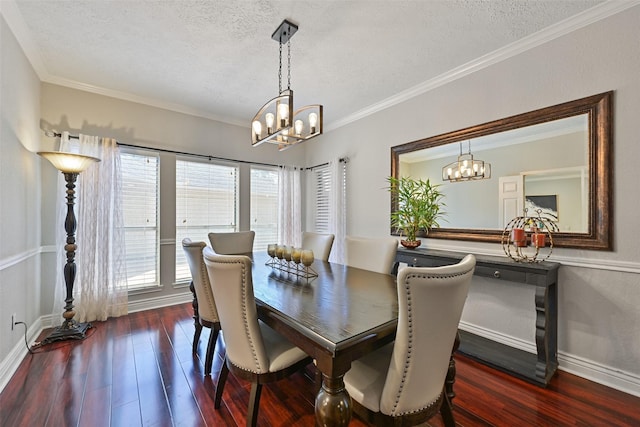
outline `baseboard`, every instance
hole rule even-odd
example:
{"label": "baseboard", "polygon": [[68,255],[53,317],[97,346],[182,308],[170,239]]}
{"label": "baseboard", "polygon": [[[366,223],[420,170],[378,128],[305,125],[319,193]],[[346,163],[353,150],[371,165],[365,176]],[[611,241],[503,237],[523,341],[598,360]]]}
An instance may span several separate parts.
{"label": "baseboard", "polygon": [[193,293],[187,289],[186,292],[171,294],[171,295],[147,298],[130,302],[128,305],[128,312],[131,313],[153,309],[174,305],[180,304],[193,301]]}
{"label": "baseboard", "polygon": [[[128,306],[128,312],[131,313],[185,303],[193,301],[193,294],[189,291],[186,292],[165,296],[149,298],[142,300],[130,302]],[[3,390],[19,367],[24,358],[28,353],[25,344],[21,338],[4,359],[0,363],[0,393]],[[52,327],[53,315],[50,314],[39,317],[27,330],[27,341],[30,347],[43,330]]]}
{"label": "baseboard", "polygon": [[[0,363],[0,392],[2,392],[14,374],[18,369],[24,358],[29,353],[22,337],[20,338],[8,354]],[[30,347],[44,328],[41,322],[42,318],[38,318],[27,330],[27,341]]]}
{"label": "baseboard", "polygon": [[[558,354],[558,369],[629,394],[640,397],[640,377],[639,375],[617,369],[586,359],[573,355],[559,351]],[[536,353],[536,347],[534,343],[480,327],[466,322],[460,322],[460,329],[509,346],[531,353]]]}

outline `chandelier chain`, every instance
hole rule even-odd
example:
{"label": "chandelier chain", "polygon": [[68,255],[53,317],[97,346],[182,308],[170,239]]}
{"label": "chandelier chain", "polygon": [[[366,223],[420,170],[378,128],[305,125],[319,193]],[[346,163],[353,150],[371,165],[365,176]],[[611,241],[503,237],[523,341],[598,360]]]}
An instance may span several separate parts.
{"label": "chandelier chain", "polygon": [[287,63],[288,76],[287,89],[290,90],[291,82],[291,53],[290,44],[290,40],[289,38],[288,45],[288,65]]}
{"label": "chandelier chain", "polygon": [[279,47],[279,68],[278,75],[279,87],[278,94],[282,93],[282,43],[280,40]]}

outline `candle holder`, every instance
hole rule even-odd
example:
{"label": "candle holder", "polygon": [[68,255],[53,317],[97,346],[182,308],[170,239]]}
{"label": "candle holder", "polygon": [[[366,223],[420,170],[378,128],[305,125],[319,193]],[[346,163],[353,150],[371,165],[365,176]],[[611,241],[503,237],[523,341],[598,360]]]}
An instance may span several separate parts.
{"label": "candle holder", "polygon": [[524,209],[524,215],[513,218],[504,229],[501,242],[506,255],[517,262],[525,262],[532,263],[545,261],[551,255],[553,247],[553,233],[560,231],[556,224],[547,218],[542,217],[542,212],[540,209],[536,210],[534,216],[527,215],[527,209]]}
{"label": "candle holder", "polygon": [[314,261],[314,255],[312,250],[310,250],[281,245],[269,244],[267,250],[270,259],[264,264],[281,272],[294,276],[298,279],[304,279],[308,282],[311,279],[318,277],[318,273],[311,267]]}

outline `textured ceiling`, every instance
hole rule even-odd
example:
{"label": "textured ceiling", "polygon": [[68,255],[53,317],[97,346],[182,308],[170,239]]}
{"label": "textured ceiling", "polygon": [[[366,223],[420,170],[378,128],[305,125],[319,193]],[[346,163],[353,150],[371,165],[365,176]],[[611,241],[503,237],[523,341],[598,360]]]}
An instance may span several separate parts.
{"label": "textured ceiling", "polygon": [[325,107],[325,126],[330,128],[400,93],[424,84],[485,56],[559,27],[601,3],[597,0],[544,1],[540,0],[363,1],[217,0],[131,1],[79,0],[15,0],[16,10],[10,26],[20,25],[26,30],[18,36],[24,48],[30,42],[34,48],[27,53],[44,81],[70,86],[247,126],[256,111],[278,92],[278,43],[271,39],[272,33],[285,17],[300,26],[291,41],[292,88],[295,92],[295,107],[319,102]]}

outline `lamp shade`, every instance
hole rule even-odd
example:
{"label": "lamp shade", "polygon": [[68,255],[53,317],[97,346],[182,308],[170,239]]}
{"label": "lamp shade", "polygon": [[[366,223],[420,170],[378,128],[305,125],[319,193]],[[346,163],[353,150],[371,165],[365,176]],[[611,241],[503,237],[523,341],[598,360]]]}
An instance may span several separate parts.
{"label": "lamp shade", "polygon": [[89,167],[92,163],[101,161],[100,159],[95,157],[72,153],[64,152],[38,152],[37,154],[47,159],[59,170],[64,173],[80,173]]}

